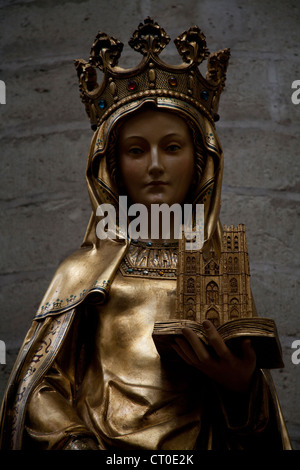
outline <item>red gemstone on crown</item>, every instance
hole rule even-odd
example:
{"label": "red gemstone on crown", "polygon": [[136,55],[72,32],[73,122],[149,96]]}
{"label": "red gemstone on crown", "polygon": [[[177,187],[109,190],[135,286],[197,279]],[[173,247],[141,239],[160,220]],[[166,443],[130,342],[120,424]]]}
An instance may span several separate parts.
{"label": "red gemstone on crown", "polygon": [[130,80],[128,83],[128,88],[130,91],[134,91],[137,87],[137,83],[133,80]]}

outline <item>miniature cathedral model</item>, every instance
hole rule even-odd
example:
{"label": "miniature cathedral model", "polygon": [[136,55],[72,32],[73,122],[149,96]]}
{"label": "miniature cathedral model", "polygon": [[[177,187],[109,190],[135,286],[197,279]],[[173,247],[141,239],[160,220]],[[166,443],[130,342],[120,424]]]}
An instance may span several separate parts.
{"label": "miniature cathedral model", "polygon": [[204,259],[202,251],[185,250],[185,241],[183,237],[179,242],[177,288],[177,318],[200,321],[207,319],[213,322],[216,327],[230,320],[255,316],[251,300],[250,281],[250,274],[247,245],[244,225],[239,223],[238,227],[223,227],[223,240],[220,258],[216,258],[215,254],[212,250],[208,259]]}

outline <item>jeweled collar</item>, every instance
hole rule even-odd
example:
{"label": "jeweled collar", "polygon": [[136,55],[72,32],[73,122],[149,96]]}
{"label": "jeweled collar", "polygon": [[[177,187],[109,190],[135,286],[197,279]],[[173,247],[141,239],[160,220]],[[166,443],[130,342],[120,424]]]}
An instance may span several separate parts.
{"label": "jeweled collar", "polygon": [[120,266],[121,273],[125,276],[133,276],[153,278],[157,278],[176,279],[176,271],[178,256],[178,242],[160,242],[132,240],[129,249]]}

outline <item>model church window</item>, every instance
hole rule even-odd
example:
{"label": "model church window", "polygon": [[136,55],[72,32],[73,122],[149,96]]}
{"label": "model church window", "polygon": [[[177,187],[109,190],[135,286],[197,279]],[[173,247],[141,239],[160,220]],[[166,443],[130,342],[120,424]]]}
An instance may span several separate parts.
{"label": "model church window", "polygon": [[227,236],[227,250],[231,250],[231,237],[229,236]]}
{"label": "model church window", "polygon": [[238,285],[237,280],[236,278],[232,278],[230,281],[230,288],[231,292],[236,293],[234,292],[238,292]]}
{"label": "model church window", "polygon": [[189,278],[187,281],[187,292],[190,293],[194,293],[195,291],[195,280],[193,278]]}
{"label": "model church window", "polygon": [[208,275],[218,275],[219,273],[219,267],[217,263],[215,261],[211,260],[210,262],[205,265],[205,274]]}
{"label": "model church window", "polygon": [[209,304],[218,304],[219,302],[219,289],[216,283],[212,281],[207,285],[206,292],[206,303]]}
{"label": "model church window", "polygon": [[238,238],[237,234],[234,238],[234,250],[237,251],[238,251],[239,247]]}

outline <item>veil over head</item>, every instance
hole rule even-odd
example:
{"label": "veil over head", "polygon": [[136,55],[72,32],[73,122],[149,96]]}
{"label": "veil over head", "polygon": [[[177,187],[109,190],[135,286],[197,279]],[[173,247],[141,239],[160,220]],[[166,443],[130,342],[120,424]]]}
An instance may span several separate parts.
{"label": "veil over head", "polygon": [[204,239],[203,252],[207,252],[212,248],[216,253],[220,253],[221,235],[221,226],[219,220],[223,166],[223,153],[216,132],[214,124],[204,115],[188,103],[177,98],[163,97],[156,96],[151,98],[145,97],[131,102],[119,108],[104,121],[95,132],[93,136],[88,157],[86,172],[86,179],[92,208],[92,212],[83,242],[81,247],[60,265],[43,299],[36,315],[36,319],[62,312],[74,307],[80,303],[91,293],[97,293],[99,302],[104,302],[106,298],[118,267],[130,244],[130,237],[122,237],[119,231],[120,227],[116,225],[114,233],[110,233],[106,239],[99,239],[96,232],[96,227],[98,222],[97,211],[98,206],[102,204],[111,204],[115,208],[117,216],[119,209],[119,195],[117,186],[114,181],[108,168],[107,159],[111,136],[116,127],[133,114],[143,110],[144,105],[152,105],[159,111],[169,111],[193,122],[204,147],[205,166],[196,186],[193,190],[192,199],[192,204],[204,204]]}

